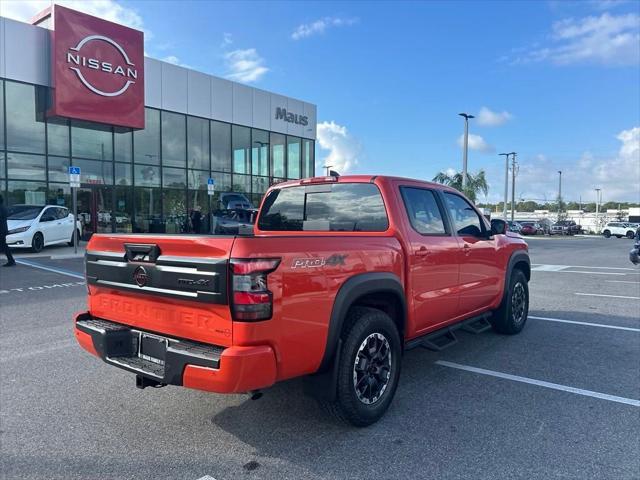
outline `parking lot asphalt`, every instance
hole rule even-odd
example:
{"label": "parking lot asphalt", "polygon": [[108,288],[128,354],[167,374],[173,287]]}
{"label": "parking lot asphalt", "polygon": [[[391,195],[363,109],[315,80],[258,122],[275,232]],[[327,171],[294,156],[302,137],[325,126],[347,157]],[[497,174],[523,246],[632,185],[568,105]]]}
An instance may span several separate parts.
{"label": "parking lot asphalt", "polygon": [[0,269],[0,428],[2,478],[13,479],[256,479],[409,478],[468,479],[564,478],[640,479],[640,270],[627,261],[632,242],[621,238],[529,238],[532,263],[530,318],[524,331],[518,336],[459,333],[459,343],[439,353],[418,349],[406,353],[397,395],[386,417],[365,430],[337,424],[304,394],[300,379],[278,384],[256,402],[243,395],[220,396],[176,387],[137,390],[133,375],[106,365],[78,348],[72,336],[71,319],[74,312],[86,308],[82,258],[23,257],[16,269]]}

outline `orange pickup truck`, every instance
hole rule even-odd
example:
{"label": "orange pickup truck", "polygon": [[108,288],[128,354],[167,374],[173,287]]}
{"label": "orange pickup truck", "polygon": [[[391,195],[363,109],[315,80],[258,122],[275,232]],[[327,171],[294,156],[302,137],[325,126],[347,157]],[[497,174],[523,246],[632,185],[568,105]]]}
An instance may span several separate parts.
{"label": "orange pickup truck", "polygon": [[462,194],[442,185],[409,179],[371,175],[312,178],[277,184],[266,193],[251,236],[97,234],[92,237],[86,251],[86,274],[89,292],[88,311],[75,316],[75,336],[82,347],[108,364],[133,372],[138,387],[176,385],[218,393],[249,393],[255,398],[278,381],[306,375],[304,388],[319,399],[336,417],[361,427],[377,421],[387,410],[398,386],[403,351],[419,346],[439,350],[456,342],[457,328],[479,333],[489,328],[506,335],[520,332],[527,321],[530,266],[527,244],[500,220],[488,222]]}

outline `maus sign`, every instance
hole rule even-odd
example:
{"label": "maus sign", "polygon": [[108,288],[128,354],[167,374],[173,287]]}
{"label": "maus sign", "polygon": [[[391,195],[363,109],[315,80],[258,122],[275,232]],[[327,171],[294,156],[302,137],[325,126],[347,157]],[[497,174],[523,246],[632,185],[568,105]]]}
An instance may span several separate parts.
{"label": "maus sign", "polygon": [[52,115],[133,128],[144,128],[144,60],[142,32],[56,5],[53,14],[52,68],[54,89]]}

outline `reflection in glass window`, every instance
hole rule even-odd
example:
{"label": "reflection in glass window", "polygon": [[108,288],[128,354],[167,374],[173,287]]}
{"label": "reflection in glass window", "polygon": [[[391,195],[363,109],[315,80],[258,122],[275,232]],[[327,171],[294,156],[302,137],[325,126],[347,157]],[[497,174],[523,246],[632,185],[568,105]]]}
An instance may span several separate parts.
{"label": "reflection in glass window", "polygon": [[134,188],[135,216],[133,230],[134,233],[164,233],[164,225],[162,220],[160,207],[161,203],[161,193],[160,189],[152,188]]}
{"label": "reflection in glass window", "polygon": [[208,215],[209,207],[209,200],[206,191],[188,191],[188,232],[199,234],[207,233],[210,231]]}
{"label": "reflection in glass window", "polygon": [[132,158],[132,131],[129,129],[125,129],[116,127],[114,130],[114,153],[115,161],[124,162],[131,162]]}
{"label": "reflection in glass window", "polygon": [[271,159],[271,177],[285,177],[285,135],[274,133],[270,133]]}
{"label": "reflection in glass window", "polygon": [[173,113],[164,111],[161,113],[162,127],[162,162],[163,166],[185,167],[186,163],[185,154],[186,156],[186,148],[185,115]]}
{"label": "reflection in glass window", "polygon": [[[6,167],[5,154],[4,152],[0,152],[0,178],[6,178]],[[4,184],[0,182],[0,191],[4,190]]]}
{"label": "reflection in glass window", "polygon": [[251,177],[248,175],[233,175],[233,184],[232,191],[240,193],[251,193]]}
{"label": "reflection in glass window", "polygon": [[209,121],[199,118],[189,116],[187,119],[187,163],[189,168],[207,170],[209,169],[209,156],[210,152],[209,145]]}
{"label": "reflection in glass window", "polygon": [[215,192],[227,192],[231,191],[232,184],[231,183],[231,176],[230,174],[215,172],[211,172],[211,177],[214,178],[215,184]]}
{"label": "reflection in glass window", "polygon": [[142,165],[134,165],[134,182],[136,187],[138,186],[159,187],[161,182],[160,171],[159,167],[150,166]]}
{"label": "reflection in glass window", "polygon": [[5,203],[8,205],[21,204],[42,205],[46,205],[46,184],[42,182],[12,181],[7,182],[8,188],[8,194]]}
{"label": "reflection in glass window", "polygon": [[14,179],[31,180],[46,180],[45,163],[45,157],[41,155],[20,154],[14,153],[7,153],[8,178]]}
{"label": "reflection in glass window", "polygon": [[288,187],[271,191],[265,200],[259,220],[259,228],[263,230],[285,231],[385,231],[388,227],[388,221],[383,201],[377,186],[367,183],[338,184]]}
{"label": "reflection in glass window", "polygon": [[[5,140],[4,131],[4,80],[0,80],[0,149],[4,149]],[[0,178],[2,178],[5,173],[0,173]],[[3,185],[0,185],[0,190],[2,189]]]}
{"label": "reflection in glass window", "polygon": [[455,227],[454,227],[459,235],[478,236],[482,233],[482,228],[480,218],[473,207],[468,202],[458,195],[445,192],[445,197],[450,216],[453,220]]}
{"label": "reflection in glass window", "polygon": [[72,157],[81,158],[101,160],[112,160],[113,156],[112,147],[112,138],[111,127],[88,122],[73,120],[71,124]]}
{"label": "reflection in glass window", "polygon": [[47,120],[47,151],[49,155],[69,156],[69,142],[70,138],[69,135],[70,131],[68,119],[58,119],[56,118]]}
{"label": "reflection in glass window", "polygon": [[291,179],[295,179],[300,178],[300,159],[301,143],[301,139],[296,137],[287,136],[287,177]]}
{"label": "reflection in glass window", "polygon": [[251,140],[250,129],[246,127],[235,125],[232,126],[233,170],[234,173],[246,174],[250,173],[250,144]]}
{"label": "reflection in glass window", "polygon": [[5,85],[6,109],[6,141],[7,149],[24,152],[39,153],[45,153],[45,127],[43,111],[46,98],[46,88],[6,81]]}
{"label": "reflection in glass window", "polygon": [[211,130],[211,170],[223,172],[231,172],[231,125],[222,122],[212,121],[210,122]]}
{"label": "reflection in glass window", "polygon": [[170,189],[163,189],[162,198],[165,228],[165,233],[183,233],[187,232],[189,228],[187,218],[186,192],[184,190]]}
{"label": "reflection in glass window", "polygon": [[47,198],[47,204],[54,205],[63,206],[71,209],[72,207],[71,191],[68,183],[49,183]]}
{"label": "reflection in glass window", "polygon": [[414,229],[419,233],[427,235],[442,234],[446,233],[444,222],[433,191],[424,189],[416,188],[402,187],[401,191],[408,217]]}
{"label": "reflection in glass window", "polygon": [[314,144],[313,140],[303,139],[302,162],[302,178],[314,177],[315,175]]}
{"label": "reflection in glass window", "polygon": [[132,167],[130,163],[115,163],[115,185],[124,186],[128,185],[132,185]]}
{"label": "reflection in glass window", "polygon": [[163,176],[163,181],[162,183],[163,187],[178,188],[186,188],[186,170],[182,169],[174,168],[162,168]]}
{"label": "reflection in glass window", "polygon": [[189,189],[200,190],[207,190],[207,183],[209,176],[209,171],[193,170],[188,170],[187,175],[187,181]]}
{"label": "reflection in glass window", "polygon": [[126,187],[115,187],[115,200],[114,209],[115,231],[118,233],[132,233],[133,229],[132,223],[133,201],[133,189]]}
{"label": "reflection in glass window", "polygon": [[160,165],[160,111],[153,109],[145,108],[145,128],[141,130],[135,130],[133,134],[134,148],[134,162],[143,164]]}
{"label": "reflection in glass window", "polygon": [[100,185],[113,185],[113,163],[80,159],[72,159],[72,165],[81,168],[81,183]]}
{"label": "reflection in glass window", "polygon": [[70,161],[67,157],[49,156],[48,159],[48,178],[50,182],[69,182],[69,176],[68,169],[70,165]]}
{"label": "reflection in glass window", "polygon": [[269,176],[269,134],[267,131],[252,129],[252,175]]}
{"label": "reflection in glass window", "polygon": [[252,179],[252,189],[253,193],[264,194],[267,190],[269,186],[269,177],[258,177],[254,176]]}

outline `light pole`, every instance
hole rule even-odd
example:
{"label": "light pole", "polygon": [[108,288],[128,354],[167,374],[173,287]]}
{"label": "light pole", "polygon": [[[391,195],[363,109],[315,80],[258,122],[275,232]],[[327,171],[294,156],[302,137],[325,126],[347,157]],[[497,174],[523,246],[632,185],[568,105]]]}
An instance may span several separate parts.
{"label": "light pole", "polygon": [[558,171],[559,175],[559,185],[558,204],[558,214],[560,214],[562,209],[562,171]]}
{"label": "light pole", "polygon": [[326,170],[326,175],[327,177],[330,176],[330,168],[334,167],[332,166],[334,165],[325,165],[321,168],[325,168]]}
{"label": "light pole", "polygon": [[500,153],[501,156],[505,156],[505,179],[504,192],[503,213],[503,217],[506,222],[507,219],[507,210],[508,194],[509,172],[509,156],[513,154],[515,155],[515,152],[511,152],[509,153]]}
{"label": "light pole", "polygon": [[511,210],[511,221],[514,222],[515,206],[515,185],[516,169],[517,165],[516,160],[516,152],[511,152],[512,158],[512,187]]}
{"label": "light pole", "polygon": [[596,233],[599,233],[599,213],[600,195],[601,191],[600,187],[595,189],[596,193],[596,214],[595,227]]}
{"label": "light pole", "polygon": [[467,170],[468,148],[468,120],[476,117],[466,113],[459,113],[459,116],[462,116],[465,120],[464,142],[463,149],[463,160],[462,183],[462,189],[464,193],[466,187],[467,177]]}

